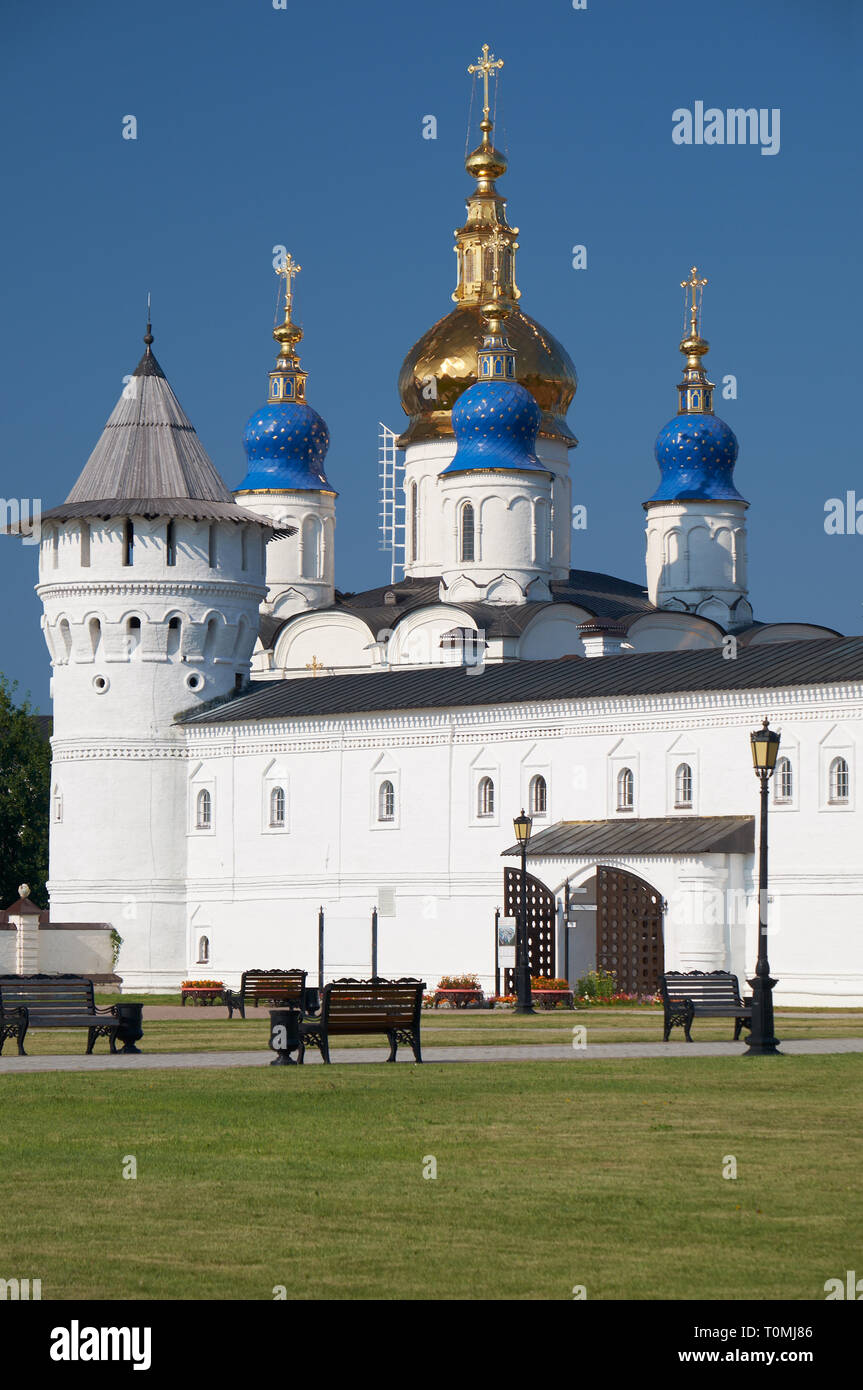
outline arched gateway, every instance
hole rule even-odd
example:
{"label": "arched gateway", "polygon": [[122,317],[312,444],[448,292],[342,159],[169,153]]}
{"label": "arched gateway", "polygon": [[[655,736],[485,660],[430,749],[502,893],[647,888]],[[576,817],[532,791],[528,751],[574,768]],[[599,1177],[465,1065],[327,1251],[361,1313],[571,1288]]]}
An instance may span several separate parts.
{"label": "arched gateway", "polygon": [[655,993],[659,986],[659,977],[664,968],[663,915],[664,905],[662,895],[644,880],[625,870],[599,865],[597,869],[596,890],[596,968],[610,971],[615,975],[617,992],[636,994]]}

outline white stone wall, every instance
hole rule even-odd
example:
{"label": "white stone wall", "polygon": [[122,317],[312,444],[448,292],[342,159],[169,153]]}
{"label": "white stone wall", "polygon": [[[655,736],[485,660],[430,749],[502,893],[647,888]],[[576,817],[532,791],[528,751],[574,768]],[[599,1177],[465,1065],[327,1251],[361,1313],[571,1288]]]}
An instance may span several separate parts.
{"label": "white stone wall", "polygon": [[[394,896],[395,916],[380,916],[380,969],[386,973],[420,973],[432,984],[442,972],[475,970],[490,984],[493,959],[492,920],[502,889],[503,851],[513,840],[511,819],[526,803],[530,776],[542,769],[550,791],[545,822],[616,817],[616,771],[628,765],[636,774],[636,816],[758,814],[758,786],[751,767],[749,733],[767,712],[791,755],[797,791],[792,805],[773,807],[771,819],[772,964],[782,1000],[863,1001],[861,811],[857,792],[848,807],[830,806],[825,792],[828,764],[838,749],[848,758],[855,786],[863,753],[863,698],[855,692],[783,691],[763,697],[745,692],[513,708],[302,721],[264,727],[189,731],[190,766],[214,788],[215,821],[210,834],[188,834],[188,950],[204,932],[211,940],[210,974],[231,978],[250,966],[301,964],[316,972],[318,904],[324,904],[330,924],[340,923],[339,966],[361,967],[371,907]],[[668,968],[734,968],[741,976],[755,967],[755,857],[723,856],[619,862],[651,883],[668,899]],[[286,827],[273,830],[265,822],[264,788],[283,778],[289,809]],[[693,810],[675,810],[674,771],[683,759],[693,768]],[[396,814],[389,825],[377,821],[377,797],[384,778],[395,786]],[[543,863],[535,871],[557,893],[577,865]],[[477,815],[477,786],[484,775],[495,783],[495,812],[490,818]],[[580,866],[587,877],[596,863]]]}
{"label": "white stone wall", "polygon": [[741,627],[751,621],[752,613],[746,598],[748,588],[745,515],[746,503],[731,501],[675,501],[650,503],[647,510],[647,587],[650,601],[661,608],[686,607],[726,627]]}
{"label": "white stone wall", "polygon": [[334,599],[335,554],[335,494],[328,491],[305,491],[237,494],[237,503],[258,515],[265,516],[278,527],[294,527],[295,535],[271,539],[267,547],[266,581],[267,585],[266,610],[279,617],[331,604]]}

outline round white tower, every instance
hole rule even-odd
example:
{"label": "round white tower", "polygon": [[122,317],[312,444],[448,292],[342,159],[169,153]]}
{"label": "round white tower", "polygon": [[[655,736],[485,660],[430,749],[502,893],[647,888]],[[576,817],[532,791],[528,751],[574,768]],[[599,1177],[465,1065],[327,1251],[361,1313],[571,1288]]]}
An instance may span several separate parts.
{"label": "round white tower", "polygon": [[178,713],[228,695],[247,681],[265,585],[266,546],[272,526],[236,505],[212,464],[151,351],[152,336],[148,324],[147,348],[66,503],[43,514],[38,593],[44,607],[43,628],[51,656],[54,723],[49,891],[53,916],[69,921],[109,921],[124,939],[119,964],[126,988],[175,987],[189,964],[185,907],[187,811],[185,750],[174,722]]}
{"label": "round white tower", "polygon": [[680,283],[691,295],[689,331],[679,346],[687,361],[679,388],[679,414],[660,431],[656,444],[656,456],[662,476],[655,494],[644,504],[647,512],[647,584],[650,600],[660,608],[694,613],[712,619],[731,631],[748,625],[753,618],[748,596],[745,514],[748,504],[734,486],[733,473],[739,447],[732,429],[713,414],[713,383],[708,380],[702,359],[710,347],[699,331],[700,297],[707,279],[699,279],[694,266],[688,280]]}
{"label": "round white tower", "polygon": [[286,278],[285,319],[272,333],[280,348],[275,368],[270,372],[268,402],[248,421],[243,438],[248,461],[246,475],[234,493],[242,505],[288,534],[276,538],[268,547],[266,613],[281,617],[334,603],[334,568],[335,493],[323,471],[330,438],[324,420],[306,403],[306,374],[295,351],[303,330],[291,321],[293,278],[301,269],[289,254],[279,274]]}

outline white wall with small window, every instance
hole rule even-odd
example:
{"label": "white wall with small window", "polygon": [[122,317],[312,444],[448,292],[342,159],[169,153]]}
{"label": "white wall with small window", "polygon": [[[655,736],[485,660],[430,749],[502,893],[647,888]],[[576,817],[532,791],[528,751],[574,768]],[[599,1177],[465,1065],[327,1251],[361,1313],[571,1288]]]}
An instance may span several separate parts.
{"label": "white wall with small window", "polygon": [[849,729],[836,724],[819,746],[819,809],[834,812],[851,811],[855,807],[855,743]]}
{"label": "white wall with small window", "polygon": [[370,790],[370,827],[374,830],[398,829],[400,825],[400,770],[391,754],[384,754],[377,761],[372,770]]}
{"label": "white wall with small window", "polygon": [[630,739],[622,739],[614,748],[608,759],[607,773],[608,781],[608,816],[627,815],[638,815],[640,789],[639,768],[639,752]]}
{"label": "white wall with small window", "polygon": [[699,752],[688,734],[680,736],[671,743],[666,754],[666,815],[696,813],[700,804]]}
{"label": "white wall with small window", "polygon": [[551,761],[547,750],[539,745],[534,745],[522,761],[521,770],[521,797],[518,810],[524,808],[525,812],[541,825],[551,822]]}
{"label": "white wall with small window", "polygon": [[483,827],[498,826],[500,822],[500,765],[490,754],[486,748],[482,748],[475,757],[470,767],[469,806],[471,825]]}
{"label": "white wall with small window", "polygon": [[801,763],[799,742],[785,729],[780,731],[781,739],[779,754],[770,785],[770,809],[780,812],[795,811],[799,810],[799,789],[801,770]]}
{"label": "white wall with small window", "polygon": [[209,765],[201,763],[193,769],[189,784],[189,833],[199,836],[215,834],[216,799],[216,780],[213,768]]}
{"label": "white wall with small window", "polygon": [[261,806],[262,830],[263,834],[283,834],[289,832],[290,826],[289,782],[287,765],[284,760],[274,759],[267,766],[263,774]]}

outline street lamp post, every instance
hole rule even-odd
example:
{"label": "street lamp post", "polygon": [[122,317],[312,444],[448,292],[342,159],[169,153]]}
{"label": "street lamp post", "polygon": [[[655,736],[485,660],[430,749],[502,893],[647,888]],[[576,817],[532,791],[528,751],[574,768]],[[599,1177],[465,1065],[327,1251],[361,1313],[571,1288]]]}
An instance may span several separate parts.
{"label": "street lamp post", "polygon": [[754,979],[748,980],[753,989],[752,1025],[747,1044],[747,1056],[778,1054],[778,1040],[774,1033],[774,1015],[772,991],[777,981],[771,977],[768,956],[767,894],[768,890],[768,845],[767,830],[769,782],[776,765],[780,740],[779,732],[771,731],[766,717],[761,728],[750,735],[754,768],[760,782],[759,927],[758,955]]}
{"label": "street lamp post", "polygon": [[518,915],[516,943],[516,1013],[532,1014],[531,981],[527,935],[527,876],[526,863],[527,851],[532,825],[532,818],[526,815],[522,808],[521,815],[513,821],[517,841],[520,847],[521,857],[520,909]]}

